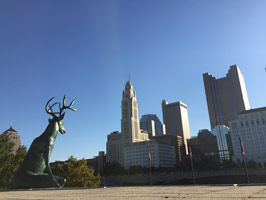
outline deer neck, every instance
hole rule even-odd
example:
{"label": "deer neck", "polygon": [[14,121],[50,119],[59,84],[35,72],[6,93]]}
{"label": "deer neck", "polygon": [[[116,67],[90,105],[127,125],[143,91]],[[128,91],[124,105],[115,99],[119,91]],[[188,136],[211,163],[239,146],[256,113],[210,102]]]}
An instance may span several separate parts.
{"label": "deer neck", "polygon": [[52,119],[49,123],[49,124],[46,129],[44,133],[44,135],[51,138],[56,139],[57,135],[59,131],[59,126],[57,121],[53,120]]}

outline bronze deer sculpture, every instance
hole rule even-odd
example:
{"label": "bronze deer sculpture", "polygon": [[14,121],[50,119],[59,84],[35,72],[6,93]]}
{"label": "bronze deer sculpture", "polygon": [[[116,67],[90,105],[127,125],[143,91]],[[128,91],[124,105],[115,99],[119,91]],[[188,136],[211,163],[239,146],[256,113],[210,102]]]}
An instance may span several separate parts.
{"label": "bronze deer sculpture", "polygon": [[[46,129],[39,137],[35,138],[30,147],[25,158],[19,167],[12,180],[11,187],[14,188],[33,188],[56,187],[62,188],[66,181],[63,177],[55,176],[52,173],[49,163],[49,158],[53,149],[55,140],[59,131],[62,135],[66,132],[63,125],[63,119],[65,115],[65,111],[63,114],[63,110],[68,109],[75,111],[78,111],[71,107],[75,100],[72,101],[69,106],[65,106],[65,95],[63,101],[63,107],[58,101],[50,106],[49,104],[54,98],[54,97],[50,99],[47,103],[45,107],[46,112],[54,118],[49,119],[49,123]],[[53,106],[59,103],[59,112],[53,112]],[[58,114],[58,116],[55,115]]]}

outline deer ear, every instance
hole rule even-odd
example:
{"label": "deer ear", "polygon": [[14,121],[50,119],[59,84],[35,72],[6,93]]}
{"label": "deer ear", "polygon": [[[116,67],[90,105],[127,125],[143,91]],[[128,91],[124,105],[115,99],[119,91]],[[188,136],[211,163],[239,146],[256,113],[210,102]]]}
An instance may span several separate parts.
{"label": "deer ear", "polygon": [[64,117],[65,115],[65,112],[61,115],[60,119],[61,117],[61,121]]}

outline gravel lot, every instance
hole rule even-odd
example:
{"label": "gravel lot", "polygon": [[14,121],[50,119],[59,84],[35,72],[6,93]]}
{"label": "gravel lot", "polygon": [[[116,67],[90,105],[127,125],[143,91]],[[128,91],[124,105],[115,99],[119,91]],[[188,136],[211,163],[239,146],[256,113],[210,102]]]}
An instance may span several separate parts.
{"label": "gravel lot", "polygon": [[199,186],[146,186],[124,187],[91,188],[75,188],[53,189],[44,189],[22,190],[10,190],[0,191],[0,199],[3,200],[27,199],[50,200],[61,200],[65,199],[78,200],[89,199],[98,200],[120,200],[139,199],[143,200],[172,199],[198,199],[202,200],[215,199],[235,199],[266,199],[266,186],[261,185],[245,186],[232,186],[226,185],[220,186],[216,185],[212,186]]}

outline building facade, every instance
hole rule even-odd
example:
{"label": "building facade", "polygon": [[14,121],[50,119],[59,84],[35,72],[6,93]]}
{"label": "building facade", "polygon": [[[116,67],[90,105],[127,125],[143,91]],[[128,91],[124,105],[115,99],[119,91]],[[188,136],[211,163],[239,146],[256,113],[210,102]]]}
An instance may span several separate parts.
{"label": "building facade", "polygon": [[191,151],[193,156],[193,160],[200,160],[202,155],[200,147],[201,147],[200,144],[198,136],[193,136],[187,141],[189,148],[189,152]]}
{"label": "building facade", "polygon": [[140,123],[138,117],[138,103],[136,98],[136,94],[130,81],[128,81],[125,86],[125,88],[122,94],[121,108],[122,108],[121,131],[122,132],[113,132],[107,136],[107,142],[106,146],[107,154],[106,156],[107,162],[111,162],[115,161],[119,162],[124,167],[124,151],[125,147],[133,143],[138,142],[149,140],[149,137],[147,133],[140,130]]}
{"label": "building facade", "polygon": [[242,161],[242,157],[240,144],[239,137],[243,144],[244,148],[245,156],[247,160],[253,160],[257,162],[261,162],[262,163],[266,161],[266,107],[261,107],[263,108],[252,109],[242,112],[238,115],[237,119],[229,121],[229,124],[231,132],[231,137],[234,154],[233,159],[235,161]]}
{"label": "building facade", "polygon": [[151,162],[151,166],[156,167],[163,167],[170,168],[175,167],[176,163],[176,159],[175,148],[172,146],[165,144],[162,143],[155,140],[149,140],[151,141],[139,142],[133,143],[125,147],[124,152],[124,157],[125,163],[124,167],[127,169],[131,166],[136,166],[149,167],[149,150],[150,152]]}
{"label": "building facade", "polygon": [[105,156],[104,151],[99,151],[98,154],[98,156],[94,156],[96,157],[90,159],[86,159],[87,163],[87,167],[90,168],[94,169],[95,170],[94,173],[96,176],[98,173],[102,174],[106,161],[105,162],[106,157]]}
{"label": "building facade", "polygon": [[169,135],[158,135],[160,136],[156,136],[152,137],[152,140],[155,140],[159,142],[159,143],[163,143],[174,147],[175,149],[176,161],[176,165],[177,163],[178,167],[181,162],[185,153],[185,149],[183,143],[183,141],[181,136]]}
{"label": "building facade", "polygon": [[210,121],[211,129],[212,129],[217,125],[224,125],[228,126],[228,121],[232,120],[237,118],[238,113],[242,112],[242,111],[250,109],[247,92],[246,90],[244,78],[237,65],[234,65],[230,67],[226,77],[221,78],[217,79],[208,73],[203,74],[204,85]]}
{"label": "building facade", "polygon": [[140,127],[143,131],[144,130],[148,131],[150,138],[153,136],[157,136],[165,134],[164,133],[164,131],[163,126],[161,122],[155,114],[145,114],[147,115],[143,115],[140,120]]}
{"label": "building facade", "polygon": [[123,91],[121,104],[122,106],[122,111],[121,128],[123,139],[124,144],[130,144],[136,142],[143,141],[148,139],[148,135],[146,134],[141,133],[140,128],[140,123],[138,117],[138,103],[136,98],[136,94],[130,81],[128,81],[125,86],[125,90]]}
{"label": "building facade", "polygon": [[12,128],[12,126],[9,126],[11,127],[2,133],[5,137],[9,139],[9,141],[13,142],[14,144],[13,148],[12,153],[15,155],[17,151],[20,146],[21,142],[20,141],[20,137],[17,131]]}
{"label": "building facade", "polygon": [[188,142],[192,150],[193,154],[193,158],[196,159],[200,160],[202,156],[212,156],[219,160],[219,153],[218,148],[217,137],[210,132],[209,130],[205,129],[199,131],[197,136],[193,136]]}
{"label": "building facade", "polygon": [[212,132],[206,129],[205,129],[198,131],[198,136],[197,136],[199,141],[200,149],[201,154],[205,156],[216,156],[217,158],[219,157],[218,148],[217,138],[216,135],[212,134]]}
{"label": "building facade", "polygon": [[117,131],[111,133],[107,136],[106,151],[106,162],[111,163],[114,161],[118,162],[119,163],[123,166],[123,140],[122,133],[121,133]]}
{"label": "building facade", "polygon": [[212,134],[215,136],[216,136],[218,148],[218,152],[220,161],[222,163],[225,161],[230,161],[231,159],[231,154],[229,150],[229,145],[228,138],[230,138],[231,137],[226,136],[230,134],[230,130],[227,126],[223,125],[218,125],[212,130]]}
{"label": "building facade", "polygon": [[163,122],[164,122],[166,130],[166,134],[169,135],[181,136],[183,140],[183,144],[185,145],[185,153],[188,154],[188,151],[187,140],[190,139],[190,132],[188,116],[187,107],[184,103],[180,102],[169,103],[164,100],[163,99],[162,104]]}
{"label": "building facade", "polygon": [[199,131],[197,136],[191,137],[191,139],[187,141],[191,147],[193,154],[193,158],[200,159],[201,156],[210,156],[214,158],[218,161],[220,161],[221,166],[222,165],[227,161],[231,161],[233,153],[232,145],[231,140],[230,129],[227,127],[223,125],[218,125],[211,131],[207,130],[209,129],[204,129]]}

